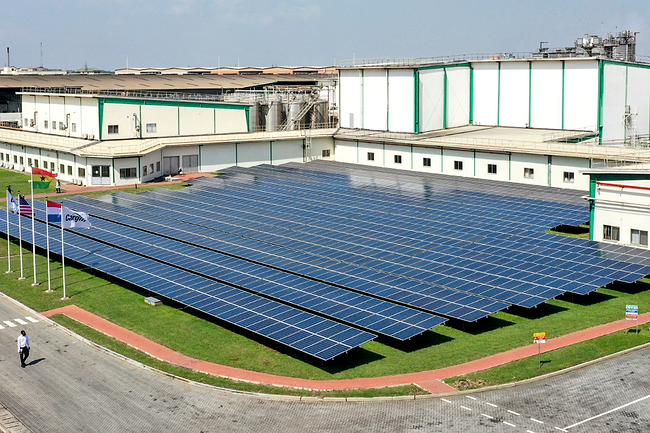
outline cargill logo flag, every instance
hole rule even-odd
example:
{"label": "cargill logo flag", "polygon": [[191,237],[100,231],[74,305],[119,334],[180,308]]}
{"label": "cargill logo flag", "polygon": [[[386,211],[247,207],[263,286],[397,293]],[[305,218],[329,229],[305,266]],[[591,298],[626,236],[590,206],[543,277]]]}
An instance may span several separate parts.
{"label": "cargill logo flag", "polygon": [[40,180],[33,180],[33,187],[36,188],[45,189],[49,187],[51,180],[58,175],[42,169],[36,167],[32,167],[32,176],[40,176]]}
{"label": "cargill logo flag", "polygon": [[63,228],[90,228],[91,224],[86,213],[74,211],[58,203],[51,201],[47,201],[47,216],[48,222],[58,222],[63,221]]}

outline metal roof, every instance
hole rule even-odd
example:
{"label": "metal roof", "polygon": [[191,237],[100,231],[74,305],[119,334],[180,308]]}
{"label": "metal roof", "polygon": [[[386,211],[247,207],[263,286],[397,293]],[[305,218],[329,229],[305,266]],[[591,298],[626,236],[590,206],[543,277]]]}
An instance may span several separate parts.
{"label": "metal roof", "polygon": [[81,74],[77,75],[0,75],[0,89],[33,87],[38,88],[52,87],[56,88],[73,87],[91,91],[108,90],[134,90],[189,91],[227,89],[243,89],[268,85],[286,85],[311,83],[315,84],[319,81],[330,79],[329,75],[314,74],[304,75],[276,75],[266,74],[244,75],[220,75],[216,74],[194,75],[125,75],[103,74],[92,75]]}

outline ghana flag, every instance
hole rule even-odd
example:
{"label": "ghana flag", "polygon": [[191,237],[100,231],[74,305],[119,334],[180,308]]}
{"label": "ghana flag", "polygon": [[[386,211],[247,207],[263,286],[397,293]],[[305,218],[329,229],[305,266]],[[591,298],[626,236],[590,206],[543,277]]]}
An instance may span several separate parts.
{"label": "ghana flag", "polygon": [[[32,167],[32,172],[33,186],[35,188],[45,189],[49,187],[51,182],[57,175],[46,170],[35,167]],[[33,180],[33,176],[40,176],[40,180]]]}

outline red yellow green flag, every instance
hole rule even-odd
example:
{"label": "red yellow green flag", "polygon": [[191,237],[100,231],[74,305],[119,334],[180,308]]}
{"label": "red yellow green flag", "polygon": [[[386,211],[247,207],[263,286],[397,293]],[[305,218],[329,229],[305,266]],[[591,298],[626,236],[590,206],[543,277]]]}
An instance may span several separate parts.
{"label": "red yellow green flag", "polygon": [[[35,167],[32,167],[32,171],[33,187],[36,188],[45,189],[49,187],[51,182],[57,175],[46,170]],[[36,176],[40,176],[40,180],[34,180],[33,177]]]}

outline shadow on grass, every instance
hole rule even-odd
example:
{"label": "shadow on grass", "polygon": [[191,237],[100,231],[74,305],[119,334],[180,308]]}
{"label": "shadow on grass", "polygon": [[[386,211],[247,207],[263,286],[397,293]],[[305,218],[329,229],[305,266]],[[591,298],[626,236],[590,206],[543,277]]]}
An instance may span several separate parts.
{"label": "shadow on grass", "polygon": [[585,236],[589,234],[589,226],[585,224],[580,226],[562,225],[553,228],[547,232],[560,235]]}
{"label": "shadow on grass", "polygon": [[593,305],[610,300],[615,298],[615,296],[596,291],[594,291],[585,295],[581,295],[567,292],[557,297],[557,299],[579,305],[584,306],[589,306]]}
{"label": "shadow on grass", "polygon": [[516,324],[514,323],[500,318],[496,318],[492,316],[488,316],[486,317],[470,323],[458,320],[450,319],[445,325],[460,331],[473,335],[478,335]]}
{"label": "shadow on grass", "polygon": [[531,308],[527,308],[516,306],[512,306],[507,309],[508,313],[524,318],[529,319],[537,319],[550,316],[568,310],[567,308],[547,303],[543,303]]}
{"label": "shadow on grass", "polygon": [[650,282],[645,279],[631,283],[627,283],[616,281],[606,286],[606,288],[612,290],[626,294],[636,294],[644,292],[650,290]]}
{"label": "shadow on grass", "polygon": [[399,341],[385,337],[379,337],[376,341],[387,346],[391,347],[406,353],[414,352],[426,348],[442,344],[453,340],[453,338],[435,332],[431,330],[427,330],[421,334],[404,341]]}

